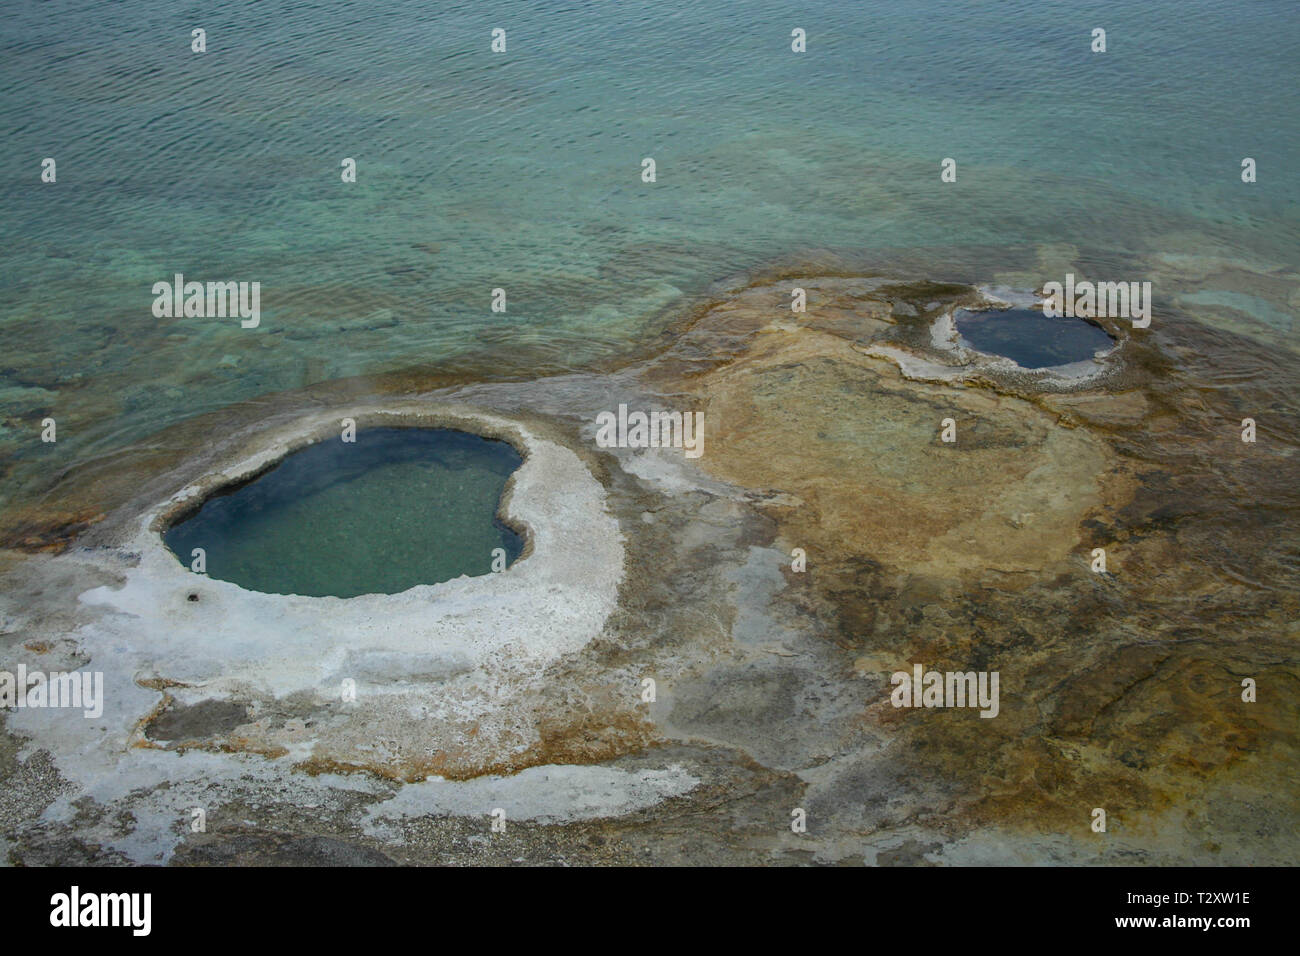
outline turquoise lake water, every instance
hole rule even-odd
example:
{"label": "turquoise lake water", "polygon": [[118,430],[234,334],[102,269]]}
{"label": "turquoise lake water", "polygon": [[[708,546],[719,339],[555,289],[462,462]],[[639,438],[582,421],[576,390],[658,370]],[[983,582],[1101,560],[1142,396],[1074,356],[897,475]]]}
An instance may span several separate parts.
{"label": "turquoise lake water", "polygon": [[[1293,0],[1097,2],[677,2],[288,3],[10,2],[0,14],[0,284],[0,468],[7,477],[2,500],[52,468],[108,453],[186,417],[266,393],[344,376],[509,354],[551,369],[624,353],[715,282],[824,249],[846,262],[990,282],[1003,272],[1059,281],[1062,264],[1111,278],[1154,281],[1155,299],[1289,343],[1295,314],[1299,132],[1295,75],[1300,56],[1300,8]],[[246,331],[235,319],[154,318],[152,284],[180,272],[190,279],[260,281],[262,325]],[[40,420],[59,422],[58,448],[40,447]],[[41,159],[56,158],[57,184],[40,183]],[[1093,27],[1107,29],[1107,53],[1089,52]],[[340,182],[342,158],[356,158],[358,182]],[[957,159],[957,183],[940,183],[943,158]],[[192,28],[207,30],[207,53],[190,52]],[[507,313],[490,311],[492,288],[507,289]],[[1240,161],[1255,158],[1259,182],[1241,182]],[[494,27],[508,31],[505,54],[489,51]],[[807,53],[790,52],[793,28],[807,30]],[[642,158],[656,159],[657,183],[641,182]]]}

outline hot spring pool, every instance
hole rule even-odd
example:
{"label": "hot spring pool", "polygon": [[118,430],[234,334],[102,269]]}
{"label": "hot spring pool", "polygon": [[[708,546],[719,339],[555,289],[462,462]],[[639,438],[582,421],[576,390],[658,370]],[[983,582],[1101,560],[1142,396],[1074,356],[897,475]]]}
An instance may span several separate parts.
{"label": "hot spring pool", "polygon": [[1114,340],[1102,329],[1079,318],[1065,317],[1053,318],[1036,309],[1012,308],[1004,310],[971,311],[959,309],[953,314],[957,330],[968,345],[977,350],[1010,358],[1022,367],[1035,369],[1068,364],[1093,358],[1096,352],[1108,349],[1114,345]]}
{"label": "hot spring pool", "polygon": [[398,593],[414,586],[492,572],[494,558],[507,565],[522,553],[524,539],[495,517],[506,481],[523,460],[508,443],[449,429],[415,428],[358,429],[355,444],[329,438],[293,453],[267,471],[242,484],[222,490],[164,532],[165,543],[184,565],[192,566],[194,549],[203,548],[208,576],[267,593],[349,597],[372,593]]}

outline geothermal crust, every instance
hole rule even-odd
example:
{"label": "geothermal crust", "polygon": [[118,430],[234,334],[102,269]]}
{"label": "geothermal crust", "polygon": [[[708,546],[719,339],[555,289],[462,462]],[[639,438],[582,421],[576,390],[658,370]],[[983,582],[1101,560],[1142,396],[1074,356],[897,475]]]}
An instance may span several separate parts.
{"label": "geothermal crust", "polygon": [[[1256,447],[1241,444],[1236,426],[1247,411],[1294,412],[1292,384],[1266,380],[1269,357],[1160,316],[1142,338],[1111,324],[1117,347],[1089,362],[1037,372],[961,347],[944,331],[954,308],[1013,302],[1031,292],[870,277],[794,275],[741,284],[698,309],[658,354],[615,371],[452,386],[414,374],[320,385],[179,426],[155,444],[184,450],[171,459],[126,458],[114,482],[64,482],[43,506],[52,514],[103,514],[62,553],[5,552],[0,666],[102,669],[110,692],[102,721],[60,711],[10,711],[0,741],[0,849],[14,862],[121,860],[191,862],[652,862],[657,863],[1288,862],[1296,853],[1297,602],[1293,561],[1294,445],[1276,432]],[[453,426],[510,441],[526,458],[508,488],[502,517],[528,533],[526,555],[504,573],[348,600],[261,595],[189,573],[158,538],[168,519],[310,440],[333,440],[344,416],[366,425]],[[969,709],[895,709],[889,675],[916,666],[943,671],[999,671],[1002,699],[994,720]],[[619,407],[705,412],[704,457],[692,461],[678,448],[597,448],[595,417]],[[51,537],[29,522],[11,540],[46,547]],[[1254,705],[1240,700],[1243,676],[1268,689]],[[807,313],[790,312],[792,286],[807,290]],[[1092,831],[1093,808],[1108,810],[1108,832]],[[206,831],[190,829],[192,808],[206,808]],[[357,701],[340,700],[342,679],[356,680]],[[1092,571],[1094,548],[1106,549],[1107,572]],[[957,441],[940,440],[943,420],[955,421]],[[791,830],[793,811],[806,813],[807,831]]]}

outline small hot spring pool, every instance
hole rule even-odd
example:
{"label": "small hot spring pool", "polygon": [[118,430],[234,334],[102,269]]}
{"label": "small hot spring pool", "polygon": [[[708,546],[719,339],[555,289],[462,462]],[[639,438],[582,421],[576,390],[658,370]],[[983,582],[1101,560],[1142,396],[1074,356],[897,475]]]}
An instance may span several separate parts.
{"label": "small hot spring pool", "polygon": [[372,593],[398,593],[416,585],[440,583],[464,575],[481,575],[491,572],[494,549],[503,549],[509,564],[523,552],[523,538],[495,517],[506,481],[523,460],[508,443],[449,429],[407,428],[359,428],[354,444],[328,438],[287,456],[282,462],[243,484],[221,491],[164,533],[165,543],[188,568],[194,548],[204,549],[208,576],[266,593],[349,597]]}
{"label": "small hot spring pool", "polygon": [[1014,308],[1003,310],[971,311],[960,309],[953,314],[957,329],[963,339],[974,349],[1010,358],[1022,367],[1035,369],[1067,364],[1094,358],[1094,353],[1113,347],[1114,341],[1104,330],[1079,318],[1067,317],[1050,317],[1037,309]]}

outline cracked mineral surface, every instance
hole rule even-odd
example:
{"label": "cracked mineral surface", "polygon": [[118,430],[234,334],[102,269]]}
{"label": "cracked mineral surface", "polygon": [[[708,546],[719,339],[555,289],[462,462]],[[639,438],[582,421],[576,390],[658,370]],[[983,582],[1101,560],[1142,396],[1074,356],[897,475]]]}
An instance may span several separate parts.
{"label": "cracked mineral surface", "polygon": [[[951,333],[953,310],[1033,299],[1014,273],[986,285],[805,272],[735,282],[679,320],[649,352],[584,372],[529,378],[420,370],[322,383],[189,419],[105,462],[84,462],[11,506],[0,529],[0,670],[103,672],[104,717],[67,709],[11,708],[0,714],[0,851],[10,863],[802,863],[904,865],[983,863],[1288,864],[1297,859],[1299,553],[1295,375],[1266,342],[1167,311],[1141,332],[1108,322],[1115,349],[1071,366],[1034,371],[963,346]],[[345,416],[367,425],[455,427],[511,442],[523,456],[500,513],[528,533],[525,554],[503,573],[347,599],[260,594],[191,573],[163,548],[159,532],[178,513],[311,441],[326,440]],[[673,448],[600,447],[595,419],[619,406],[704,413],[703,456]],[[997,671],[1002,689],[996,718],[969,708],[896,708],[891,676],[917,666],[941,672]],[[806,290],[807,312],[791,312],[791,288]],[[1241,441],[1244,418],[1257,419],[1258,441]],[[1096,807],[1107,811],[1106,833],[1091,829]]]}

